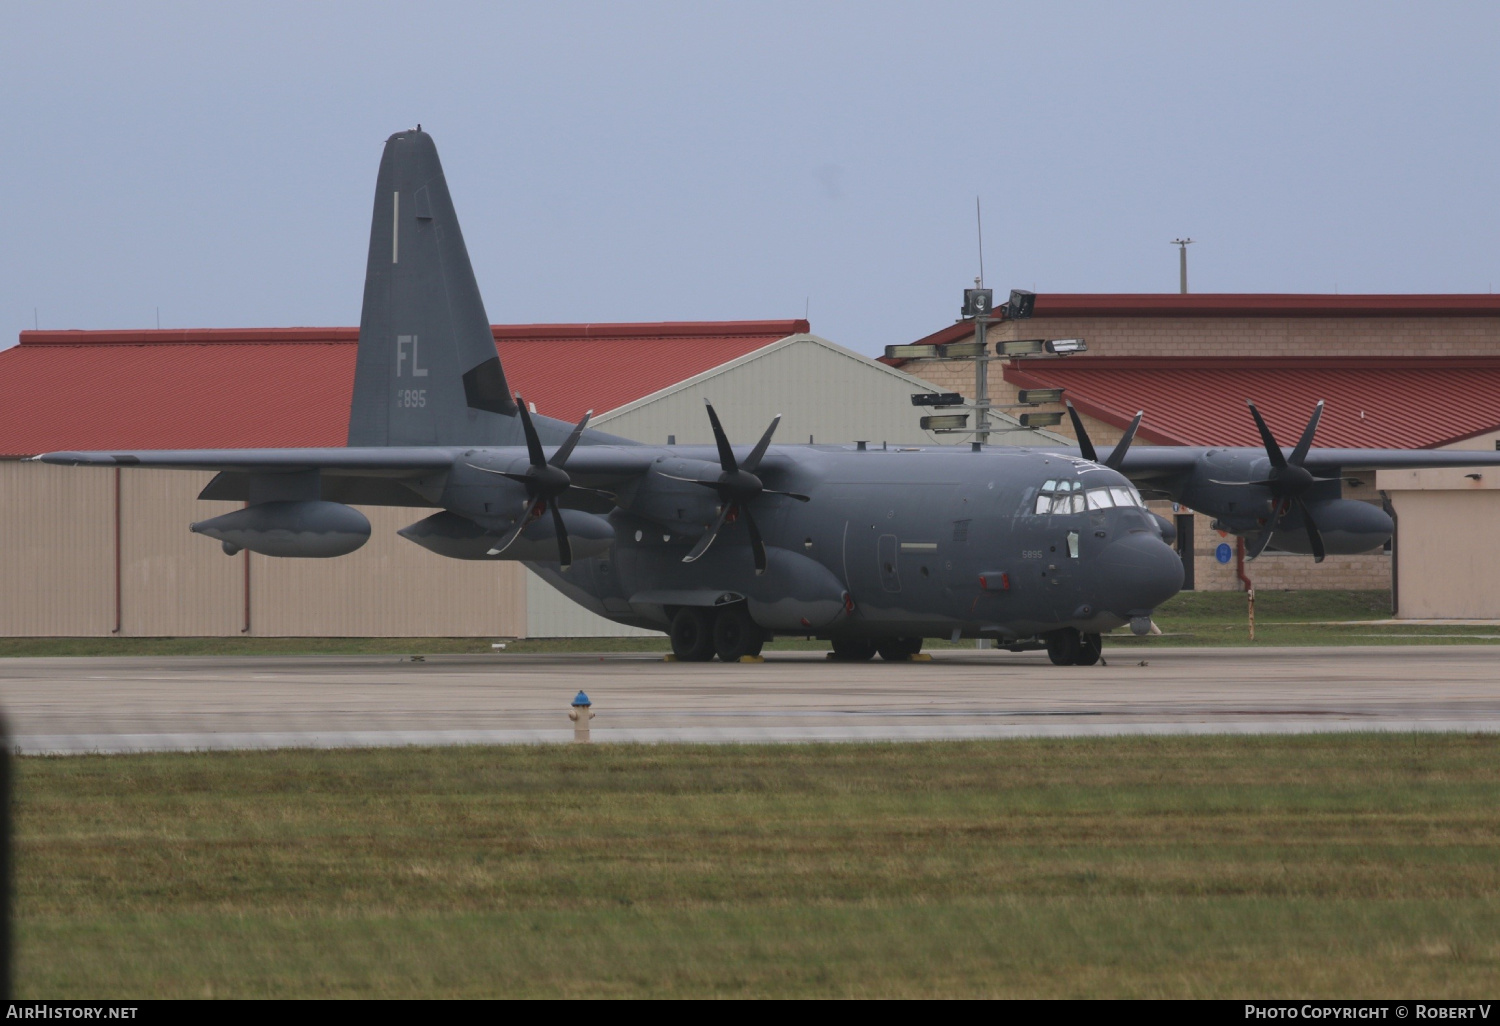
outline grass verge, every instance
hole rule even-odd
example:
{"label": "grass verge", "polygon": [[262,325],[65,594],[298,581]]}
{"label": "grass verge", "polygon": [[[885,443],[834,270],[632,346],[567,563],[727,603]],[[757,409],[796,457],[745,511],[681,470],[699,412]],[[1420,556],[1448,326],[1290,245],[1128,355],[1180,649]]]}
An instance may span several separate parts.
{"label": "grass verge", "polygon": [[374,996],[1485,996],[1500,966],[1500,738],[1478,735],[1345,735],[1223,738],[1166,737],[889,745],[466,748],[180,754],[19,759],[17,840],[18,990],[23,997]]}

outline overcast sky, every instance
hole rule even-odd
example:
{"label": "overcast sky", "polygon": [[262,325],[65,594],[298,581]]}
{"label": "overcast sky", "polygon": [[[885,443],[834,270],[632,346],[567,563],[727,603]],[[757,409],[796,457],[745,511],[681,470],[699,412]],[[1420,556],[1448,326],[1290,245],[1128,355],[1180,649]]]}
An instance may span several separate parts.
{"label": "overcast sky", "polygon": [[357,325],[374,179],[384,138],[419,121],[436,139],[491,320],[515,323],[811,317],[814,331],[866,354],[950,324],[978,266],[973,203],[983,196],[987,284],[1068,292],[1176,291],[1176,236],[1189,235],[1192,291],[1488,292],[1500,281],[1500,5],[1492,3],[768,3],[22,3],[0,0],[0,100],[7,139],[0,162],[0,345],[28,328],[131,328],[167,326]]}

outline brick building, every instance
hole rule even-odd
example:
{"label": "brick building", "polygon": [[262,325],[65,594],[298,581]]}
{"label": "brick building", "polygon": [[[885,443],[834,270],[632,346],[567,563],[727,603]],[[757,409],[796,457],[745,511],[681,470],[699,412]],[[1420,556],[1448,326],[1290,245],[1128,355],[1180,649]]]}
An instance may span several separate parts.
{"label": "brick building", "polygon": [[[989,390],[993,403],[1015,403],[1020,388],[1062,387],[1079,411],[1091,437],[1102,452],[1119,439],[1137,410],[1146,412],[1137,440],[1146,444],[1260,445],[1244,400],[1253,398],[1279,440],[1294,442],[1319,398],[1328,401],[1315,445],[1408,448],[1495,448],[1500,437],[1500,295],[1156,295],[1038,294],[1030,320],[992,322],[987,337],[994,343],[1034,337],[1087,339],[1088,353],[1065,357],[1027,357],[990,365]],[[1461,563],[1476,582],[1469,592],[1490,595],[1482,579],[1500,580],[1500,563],[1490,568],[1489,546],[1464,545],[1454,538],[1454,519],[1436,512],[1456,507],[1443,496],[1455,491],[1488,493],[1493,481],[1449,473],[1361,473],[1346,469],[1344,496],[1393,505],[1398,521],[1398,568],[1389,552],[1330,557],[1321,565],[1304,556],[1267,552],[1250,567],[1257,588],[1381,589],[1400,579],[1400,615],[1421,616],[1500,615],[1500,599],[1458,600],[1453,587],[1432,583],[1438,567]],[[1226,539],[1204,518],[1159,502],[1157,511],[1191,519],[1179,522],[1194,541],[1188,554],[1196,589],[1238,589],[1233,563],[1221,564],[1214,552]],[[974,364],[959,360],[891,360],[941,390],[973,394]],[[972,339],[972,323],[958,322],[919,340],[917,344],[952,344]],[[1490,494],[1457,502],[1489,511]],[[1072,437],[1067,421],[1055,431]]]}

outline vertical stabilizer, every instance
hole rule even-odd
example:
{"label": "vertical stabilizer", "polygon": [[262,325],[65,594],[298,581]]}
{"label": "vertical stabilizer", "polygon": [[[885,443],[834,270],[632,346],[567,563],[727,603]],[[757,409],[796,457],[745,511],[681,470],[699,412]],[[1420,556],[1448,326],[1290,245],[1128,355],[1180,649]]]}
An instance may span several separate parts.
{"label": "vertical stabilizer", "polygon": [[387,140],[377,178],[348,441],[349,446],[513,445],[521,439],[516,413],[433,140],[419,129],[394,134]]}

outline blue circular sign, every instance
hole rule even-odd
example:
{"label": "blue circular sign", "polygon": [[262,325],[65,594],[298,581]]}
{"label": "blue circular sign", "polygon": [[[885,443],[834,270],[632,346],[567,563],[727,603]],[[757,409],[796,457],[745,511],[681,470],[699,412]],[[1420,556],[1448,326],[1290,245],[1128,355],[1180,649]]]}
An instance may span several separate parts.
{"label": "blue circular sign", "polygon": [[1226,564],[1230,561],[1232,554],[1232,550],[1230,545],[1226,543],[1220,543],[1215,550],[1215,556],[1218,562],[1222,564]]}

